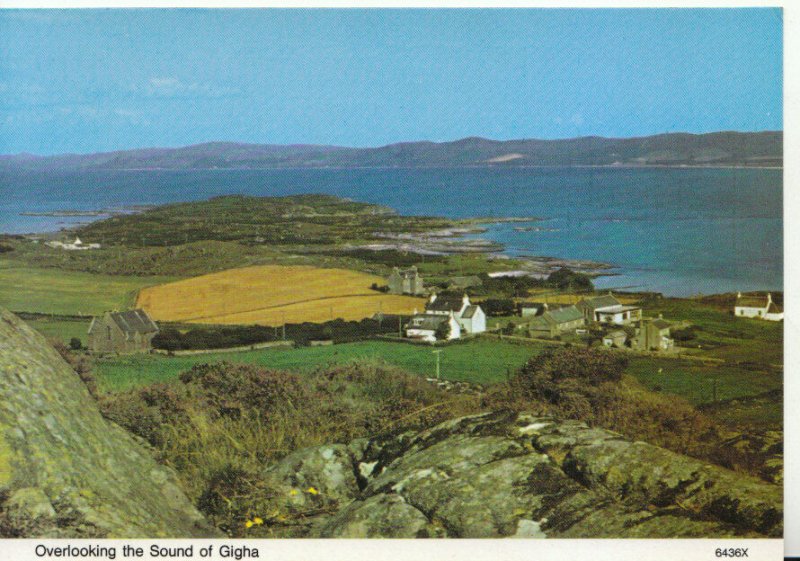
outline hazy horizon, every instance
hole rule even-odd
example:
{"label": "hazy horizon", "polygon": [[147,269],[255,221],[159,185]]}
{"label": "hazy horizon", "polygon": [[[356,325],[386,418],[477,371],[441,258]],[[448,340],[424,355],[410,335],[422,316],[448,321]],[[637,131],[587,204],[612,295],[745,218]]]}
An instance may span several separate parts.
{"label": "hazy horizon", "polygon": [[319,144],[304,142],[291,142],[283,144],[250,142],[235,140],[210,140],[195,142],[188,144],[168,146],[164,145],[158,146],[122,147],[93,152],[65,152],[45,154],[28,152],[0,153],[0,156],[30,156],[43,158],[72,155],[79,156],[87,156],[96,154],[145,150],[176,150],[198,146],[210,145],[275,146],[285,147],[298,146],[320,147],[336,149],[364,149],[381,148],[397,145],[419,143],[446,144],[459,142],[471,139],[475,139],[501,143],[508,142],[539,141],[566,141],[589,138],[600,138],[612,140],[625,140],[666,135],[687,135],[700,136],[708,134],[750,134],[783,133],[783,129],[765,130],[752,131],[734,130],[722,130],[699,133],[683,131],[673,131],[625,137],[611,137],[590,134],[573,137],[545,138],[510,138],[506,139],[482,137],[477,135],[473,135],[447,140],[430,140],[426,138],[411,140],[400,140],[379,145],[369,146],[356,146],[325,144]]}
{"label": "hazy horizon", "polygon": [[495,139],[557,139],[593,136],[628,138],[675,132],[758,131],[782,129],[782,11],[770,8],[723,9],[164,9],[0,10],[0,154],[85,154],[152,147],[180,147],[228,137],[242,143],[283,145],[300,143],[361,148],[424,140],[436,142],[473,136]]}

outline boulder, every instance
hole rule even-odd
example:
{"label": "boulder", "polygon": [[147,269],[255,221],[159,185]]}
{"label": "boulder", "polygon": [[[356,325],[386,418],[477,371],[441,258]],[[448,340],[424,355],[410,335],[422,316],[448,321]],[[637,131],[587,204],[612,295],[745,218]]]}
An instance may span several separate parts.
{"label": "boulder", "polygon": [[[320,514],[302,535],[314,537],[465,537],[570,538],[773,537],[782,536],[782,491],[781,487],[646,444],[630,441],[613,432],[591,427],[579,422],[503,412],[457,418],[423,431],[361,442],[348,448],[354,477],[337,498],[340,509]],[[290,473],[300,454],[279,463],[272,471]],[[308,471],[314,464],[306,462],[302,466],[303,481],[324,481]],[[351,492],[354,500],[344,504]],[[312,457],[320,452],[311,448]],[[343,470],[347,462],[337,463]]]}
{"label": "boulder", "polygon": [[41,335],[6,311],[0,309],[0,534],[7,537],[113,537],[122,538],[201,537],[217,535],[183,493],[172,470],[156,463],[149,451],[124,430],[102,418],[95,402],[78,376]]}

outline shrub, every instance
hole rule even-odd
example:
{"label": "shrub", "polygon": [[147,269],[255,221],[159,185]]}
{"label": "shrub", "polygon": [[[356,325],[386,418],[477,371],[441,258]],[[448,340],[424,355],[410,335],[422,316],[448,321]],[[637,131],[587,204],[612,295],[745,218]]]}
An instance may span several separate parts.
{"label": "shrub", "polygon": [[565,267],[561,268],[551,273],[547,279],[547,285],[554,288],[584,291],[592,291],[594,287],[590,277],[586,274],[575,272]]}
{"label": "shrub", "polygon": [[627,358],[623,355],[589,348],[569,347],[570,348],[549,349],[528,361],[520,370],[514,380],[520,391],[528,392],[538,384],[545,382],[558,383],[567,379],[577,379],[584,383],[595,385],[605,382],[619,381],[628,362]]}
{"label": "shrub", "polygon": [[692,326],[682,329],[676,329],[671,331],[671,335],[673,339],[677,342],[684,342],[696,339],[697,337],[697,326]]}
{"label": "shrub", "polygon": [[185,401],[173,386],[161,383],[157,383],[139,390],[119,394],[109,398],[105,398],[101,403],[101,410],[104,416],[144,439],[153,446],[160,449],[166,445],[170,427],[186,423],[189,418]]}
{"label": "shrub", "polygon": [[77,353],[72,349],[59,340],[54,339],[49,341],[55,349],[60,355],[78,375],[85,385],[90,394],[94,399],[98,399],[99,394],[97,389],[96,380],[92,372],[93,365],[91,361],[87,356]]}
{"label": "shrub", "polygon": [[199,388],[201,398],[221,416],[241,416],[244,409],[253,409],[261,411],[269,411],[278,407],[302,408],[304,403],[308,401],[309,396],[298,375],[287,372],[270,370],[253,365],[220,363],[198,365],[180,375],[180,380],[185,384]]}
{"label": "shrub", "polygon": [[480,303],[486,314],[490,316],[508,316],[516,314],[516,305],[513,299],[507,298],[502,299],[494,298],[489,298]]}
{"label": "shrub", "polygon": [[80,339],[76,337],[74,337],[70,339],[69,346],[71,350],[77,351],[82,349],[82,343]]}

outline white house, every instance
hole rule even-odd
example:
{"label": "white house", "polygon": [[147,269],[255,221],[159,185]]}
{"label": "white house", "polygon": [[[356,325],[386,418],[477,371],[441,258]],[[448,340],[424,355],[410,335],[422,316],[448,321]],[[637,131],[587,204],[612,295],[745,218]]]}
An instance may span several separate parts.
{"label": "white house", "polygon": [[629,325],[640,320],[642,316],[642,310],[640,306],[634,306],[624,305],[609,292],[607,295],[585,298],[578,302],[576,306],[584,315],[586,321],[617,325]]}
{"label": "white house", "polygon": [[756,318],[763,319],[769,321],[782,321],[784,318],[784,313],[781,307],[773,301],[770,292],[766,296],[752,295],[744,295],[739,291],[734,308],[735,317]]}
{"label": "white house", "polygon": [[84,244],[77,236],[74,241],[70,243],[70,242],[51,241],[44,243],[49,247],[72,251],[79,250],[99,249],[101,245],[96,243]]}
{"label": "white house", "polygon": [[467,294],[444,294],[438,295],[433,293],[425,307],[425,314],[436,315],[446,315],[451,313],[459,324],[462,332],[469,334],[474,334],[481,333],[486,331],[486,317],[485,313],[479,305],[475,305],[471,303]]}
{"label": "white house", "polygon": [[437,333],[445,323],[449,324],[449,333],[446,340],[459,339],[463,330],[451,311],[449,314],[417,314],[412,317],[406,327],[406,335],[408,338],[421,340],[429,342],[433,342],[437,341]]}

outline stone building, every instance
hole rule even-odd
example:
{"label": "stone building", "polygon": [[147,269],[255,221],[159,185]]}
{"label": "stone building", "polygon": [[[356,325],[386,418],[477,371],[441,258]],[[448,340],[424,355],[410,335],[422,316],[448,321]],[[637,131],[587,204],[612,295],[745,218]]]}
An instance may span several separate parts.
{"label": "stone building", "polygon": [[397,294],[420,295],[424,295],[424,283],[422,277],[418,271],[416,266],[406,269],[401,269],[394,267],[392,272],[388,277],[387,282],[390,294]]}
{"label": "stone building", "polygon": [[88,330],[88,347],[91,352],[98,353],[104,353],[127,354],[141,352],[149,352],[152,348],[152,339],[159,332],[159,328],[144,310],[136,309],[122,312],[107,312],[100,316],[93,319]]}
{"label": "stone building", "polygon": [[585,319],[583,313],[573,305],[554,309],[549,309],[539,316],[534,317],[529,324],[528,327],[530,334],[535,337],[547,336],[552,337],[577,329],[585,325]]}
{"label": "stone building", "polygon": [[642,320],[636,336],[632,342],[632,346],[640,350],[653,351],[666,351],[674,348],[674,342],[670,335],[671,324],[660,317],[652,320],[646,319]]}

